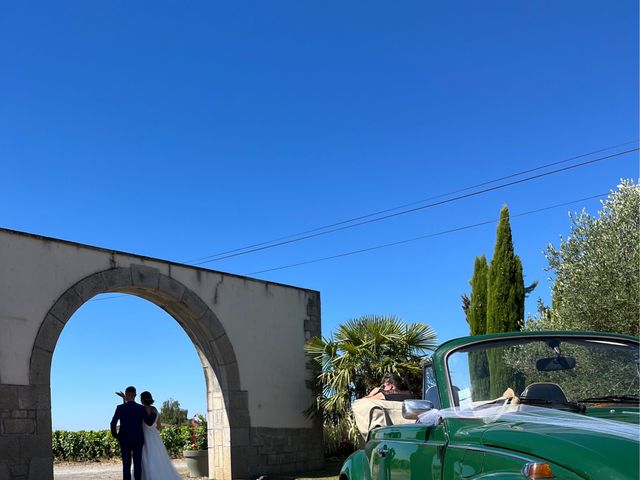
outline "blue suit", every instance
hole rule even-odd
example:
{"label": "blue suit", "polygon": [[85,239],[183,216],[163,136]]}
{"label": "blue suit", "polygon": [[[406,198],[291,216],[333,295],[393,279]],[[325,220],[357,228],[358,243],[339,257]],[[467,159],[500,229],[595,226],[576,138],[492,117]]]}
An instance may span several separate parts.
{"label": "blue suit", "polygon": [[[118,405],[110,424],[112,435],[119,440],[122,453],[123,471],[123,480],[131,480],[131,462],[133,456],[134,476],[135,480],[141,480],[142,469],[141,462],[142,449],[144,442],[143,425],[143,421],[150,426],[154,424],[157,414],[155,413],[147,413],[146,408],[134,401],[129,401],[123,404]],[[119,420],[120,426],[119,432],[116,429],[116,425]]]}

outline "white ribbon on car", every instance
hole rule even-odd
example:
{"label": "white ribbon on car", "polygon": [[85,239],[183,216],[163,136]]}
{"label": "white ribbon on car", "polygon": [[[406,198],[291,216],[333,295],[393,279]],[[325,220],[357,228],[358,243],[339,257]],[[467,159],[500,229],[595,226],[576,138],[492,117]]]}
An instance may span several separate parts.
{"label": "white ribbon on car", "polygon": [[418,423],[430,425],[436,425],[448,418],[469,418],[480,419],[485,423],[502,422],[543,425],[576,429],[624,438],[640,442],[640,427],[637,422],[640,415],[638,411],[626,410],[621,405],[613,408],[617,414],[629,415],[633,423],[588,416],[583,414],[550,408],[518,404],[498,404],[487,406],[482,408],[460,407],[449,408],[440,410],[432,409],[418,416]]}

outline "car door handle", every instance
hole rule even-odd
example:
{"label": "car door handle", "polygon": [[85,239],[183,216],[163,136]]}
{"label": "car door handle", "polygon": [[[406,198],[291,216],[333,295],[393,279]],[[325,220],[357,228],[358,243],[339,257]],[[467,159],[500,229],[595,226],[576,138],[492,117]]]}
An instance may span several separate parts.
{"label": "car door handle", "polygon": [[389,452],[387,445],[384,445],[384,446],[377,450],[377,454],[382,458],[386,457],[386,456]]}

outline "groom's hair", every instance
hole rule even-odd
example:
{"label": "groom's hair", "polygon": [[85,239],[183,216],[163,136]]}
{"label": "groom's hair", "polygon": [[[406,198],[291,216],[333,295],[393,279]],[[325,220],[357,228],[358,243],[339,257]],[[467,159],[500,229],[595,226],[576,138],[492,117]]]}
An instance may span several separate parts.
{"label": "groom's hair", "polygon": [[125,390],[125,394],[130,395],[136,396],[137,392],[136,393],[136,388],[133,386],[128,386]]}

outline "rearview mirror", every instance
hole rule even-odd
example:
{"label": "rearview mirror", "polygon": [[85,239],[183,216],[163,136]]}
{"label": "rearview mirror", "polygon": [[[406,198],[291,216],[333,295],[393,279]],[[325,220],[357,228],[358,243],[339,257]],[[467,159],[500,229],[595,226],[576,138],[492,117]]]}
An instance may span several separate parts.
{"label": "rearview mirror", "polygon": [[575,368],[576,364],[576,360],[572,357],[557,356],[555,357],[543,358],[539,359],[536,363],[536,367],[538,371],[546,372],[553,371],[563,370],[567,370]]}

